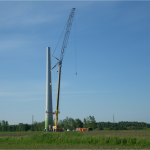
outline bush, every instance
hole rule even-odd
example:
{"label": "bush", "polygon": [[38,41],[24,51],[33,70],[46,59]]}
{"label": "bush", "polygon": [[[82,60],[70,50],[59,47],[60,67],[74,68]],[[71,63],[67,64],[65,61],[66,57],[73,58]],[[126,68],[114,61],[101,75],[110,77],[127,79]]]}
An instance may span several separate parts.
{"label": "bush", "polygon": [[114,127],[113,130],[119,130],[119,128],[118,127]]}
{"label": "bush", "polygon": [[134,130],[138,129],[134,126],[131,126],[126,128],[129,130]]}
{"label": "bush", "polygon": [[94,129],[97,131],[101,130],[105,130],[101,127],[99,128]]}

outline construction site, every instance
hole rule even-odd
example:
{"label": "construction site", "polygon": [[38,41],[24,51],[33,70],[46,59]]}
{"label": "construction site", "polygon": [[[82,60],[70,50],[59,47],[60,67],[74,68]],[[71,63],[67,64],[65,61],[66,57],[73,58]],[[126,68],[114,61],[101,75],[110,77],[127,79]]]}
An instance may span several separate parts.
{"label": "construction site", "polygon": [[[75,11],[75,8],[72,8],[68,19],[67,22],[66,27],[65,34],[62,46],[60,57],[59,59],[54,56],[51,57],[55,58],[58,62],[51,68],[51,62],[50,47],[47,47],[47,77],[46,94],[46,110],[45,127],[44,132],[52,131],[55,132],[60,132],[64,130],[58,127],[58,120],[59,108],[60,87],[61,81],[61,70],[63,58],[66,50],[69,37],[73,20]],[[52,112],[52,88],[51,73],[52,69],[53,69],[57,66],[59,67],[58,76],[58,81],[57,98],[56,108],[55,112]],[[53,126],[53,114],[55,114],[55,123]]]}
{"label": "construction site", "polygon": [[[47,57],[46,77],[47,75],[46,82],[46,108],[45,127],[44,132],[62,132],[63,130],[64,129],[59,128],[58,123],[58,114],[60,113],[59,109],[60,93],[61,75],[61,71],[63,59],[64,55],[66,51],[69,38],[70,33],[73,20],[76,8],[72,8],[68,19],[64,31],[65,29],[65,33],[61,50],[60,58],[59,59],[52,55],[52,57],[58,61],[51,69],[51,56],[50,47],[47,47],[46,51],[47,51]],[[57,95],[56,108],[55,112],[52,112],[53,108],[52,107],[52,84],[53,84],[51,80],[51,71],[58,66],[58,80]],[[76,131],[88,131],[93,129],[90,127],[88,128],[77,128]],[[53,115],[55,115],[55,121],[53,126],[53,124]],[[67,129],[67,131],[72,131],[72,129]]]}

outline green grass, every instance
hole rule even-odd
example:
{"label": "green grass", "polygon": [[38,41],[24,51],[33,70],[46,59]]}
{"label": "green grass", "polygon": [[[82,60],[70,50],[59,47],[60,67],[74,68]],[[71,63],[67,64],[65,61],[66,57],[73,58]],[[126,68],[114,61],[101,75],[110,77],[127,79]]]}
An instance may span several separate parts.
{"label": "green grass", "polygon": [[[30,145],[22,144],[16,144],[18,145],[12,144],[14,145],[3,145],[3,147],[0,146],[0,150],[11,150],[9,149],[14,150],[105,150],[103,149],[108,150],[132,150],[135,148],[133,147],[127,147],[111,146],[95,145],[60,145],[62,146],[56,145],[40,144],[34,144]],[[136,148],[136,150],[141,150],[141,148]],[[143,149],[142,147],[142,150],[146,150],[148,149]]]}
{"label": "green grass", "polygon": [[115,147],[122,148],[150,148],[150,136],[144,137],[125,137],[109,136],[91,135],[83,134],[79,132],[59,132],[57,133],[43,133],[36,135],[17,137],[0,137],[0,148],[3,149],[9,149],[22,148],[20,149],[26,148],[24,149],[31,148],[37,149],[48,148],[74,148],[117,148]]}

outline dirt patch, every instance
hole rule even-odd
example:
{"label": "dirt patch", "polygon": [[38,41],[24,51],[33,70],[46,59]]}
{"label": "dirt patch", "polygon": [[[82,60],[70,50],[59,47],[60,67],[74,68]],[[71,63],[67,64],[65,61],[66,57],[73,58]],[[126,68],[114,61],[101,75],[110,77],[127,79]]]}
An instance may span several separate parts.
{"label": "dirt patch", "polygon": [[14,137],[19,136],[28,136],[38,134],[42,134],[40,133],[3,133],[5,134],[0,134],[0,137],[9,136],[16,136]]}
{"label": "dirt patch", "polygon": [[[111,136],[120,136],[118,137],[127,136],[135,136],[133,137],[138,136],[146,137],[144,136],[150,136],[150,132],[144,131],[115,131],[117,132],[113,131],[115,132],[111,131],[97,131],[93,132],[89,131],[91,132],[81,132],[79,133],[90,135],[96,135]],[[13,137],[25,136],[29,136],[37,134],[43,134],[41,133],[2,133],[1,135],[0,133],[0,137],[5,137],[10,136],[8,137],[12,136],[11,137],[15,136]]]}
{"label": "dirt patch", "polygon": [[97,132],[82,132],[83,134],[92,135],[96,135],[111,136],[120,136],[118,137],[127,136],[150,136],[150,132],[145,132],[143,131],[144,132],[138,131],[140,132],[136,131],[138,132],[134,131],[126,132],[120,132],[122,131],[118,132],[110,132],[108,131],[104,132],[106,131],[100,132],[101,131]]}

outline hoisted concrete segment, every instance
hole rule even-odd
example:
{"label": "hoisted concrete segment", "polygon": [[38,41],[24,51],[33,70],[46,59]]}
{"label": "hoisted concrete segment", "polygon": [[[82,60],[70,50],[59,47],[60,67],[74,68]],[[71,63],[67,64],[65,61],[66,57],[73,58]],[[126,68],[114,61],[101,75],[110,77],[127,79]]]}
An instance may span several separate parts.
{"label": "hoisted concrete segment", "polygon": [[46,131],[47,133],[49,129],[49,125],[53,125],[53,116],[52,111],[53,113],[52,108],[52,90],[51,75],[51,62],[50,51],[50,47],[47,47],[46,49],[47,57],[46,55],[47,59],[46,67],[47,65],[46,70],[46,109],[45,124]]}

